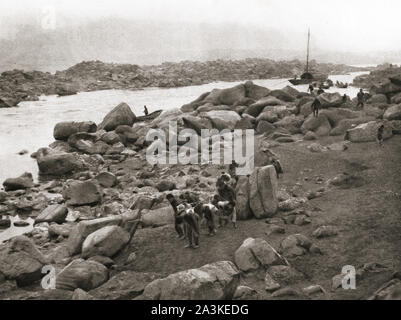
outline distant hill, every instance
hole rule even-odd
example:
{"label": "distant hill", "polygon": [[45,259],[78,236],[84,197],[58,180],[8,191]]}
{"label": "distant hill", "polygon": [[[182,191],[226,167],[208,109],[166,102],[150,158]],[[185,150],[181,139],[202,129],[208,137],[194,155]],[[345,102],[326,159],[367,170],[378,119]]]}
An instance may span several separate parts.
{"label": "distant hill", "polygon": [[[305,59],[306,44],[303,34],[288,34],[276,29],[259,29],[255,27],[248,27],[232,24],[217,25],[207,24],[178,24],[163,22],[156,23],[115,19],[108,18],[98,21],[94,21],[64,26],[51,31],[44,30],[33,24],[22,25],[15,28],[14,32],[9,32],[9,36],[0,41],[0,71],[15,69],[34,70],[54,72],[58,70],[63,70],[81,61],[98,60],[107,62],[136,64],[140,65],[159,64],[167,61],[176,62],[184,60],[192,60],[203,61],[223,59],[267,58],[279,60]],[[349,54],[326,53],[315,45],[312,49],[312,57],[320,62],[347,63],[372,63],[372,58],[368,59]]]}

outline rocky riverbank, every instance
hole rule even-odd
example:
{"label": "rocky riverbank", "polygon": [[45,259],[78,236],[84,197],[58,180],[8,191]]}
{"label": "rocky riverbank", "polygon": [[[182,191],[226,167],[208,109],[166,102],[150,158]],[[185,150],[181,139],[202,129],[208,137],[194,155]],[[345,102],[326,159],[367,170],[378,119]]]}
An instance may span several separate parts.
{"label": "rocky riverbank", "polygon": [[[80,91],[90,91],[114,89],[136,90],[147,87],[177,87],[197,85],[218,81],[238,81],[251,79],[266,79],[278,77],[292,77],[303,72],[304,65],[299,61],[277,62],[267,59],[248,59],[235,61],[220,60],[204,62],[197,62],[187,61],[176,63],[164,63],[160,65],[148,66],[140,66],[129,64],[117,64],[94,61],[81,62],[63,71],[59,71],[53,74],[36,71],[28,71],[16,70],[3,72],[0,76],[0,107],[15,107],[19,102],[37,100],[40,95],[50,95],[54,94],[63,95],[75,94]],[[367,69],[333,64],[319,64],[311,61],[311,67],[319,72],[327,74],[342,74],[357,71],[363,71]]]}
{"label": "rocky riverbank", "polygon": [[[55,141],[48,147],[40,149],[32,155],[37,161],[41,177],[40,183],[35,184],[30,173],[6,180],[0,193],[0,229],[9,227],[9,216],[19,216],[23,221],[29,217],[36,219],[32,232],[10,239],[0,246],[0,298],[9,299],[278,299],[286,298],[307,299],[344,298],[341,287],[341,276],[335,249],[330,243],[340,246],[350,235],[361,230],[361,237],[367,237],[367,230],[353,228],[350,234],[335,219],[326,217],[317,206],[319,199],[340,204],[341,200],[331,200],[333,195],[343,192],[341,199],[357,194],[359,188],[379,188],[380,175],[386,175],[386,187],[395,195],[388,195],[385,219],[391,219],[399,213],[396,209],[398,176],[384,171],[377,174],[358,163],[347,158],[354,147],[358,157],[369,157],[370,166],[379,152],[368,154],[376,140],[377,128],[383,123],[385,144],[397,146],[401,129],[401,104],[388,104],[387,97],[380,94],[372,95],[362,111],[356,108],[356,103],[337,94],[325,93],[319,96],[323,108],[317,117],[311,116],[311,103],[314,97],[290,87],[279,90],[270,90],[249,82],[227,89],[216,89],[177,109],[166,111],[152,120],[140,121],[127,104],[122,103],[110,111],[99,125],[90,121],[56,123],[54,130]],[[202,227],[200,251],[184,249],[184,244],[175,238],[173,227],[174,212],[165,195],[172,192],[181,201],[197,200],[207,203],[215,191],[216,178],[226,166],[201,164],[150,165],[146,159],[146,150],[150,143],[145,138],[150,128],[159,128],[168,134],[169,121],[177,121],[178,131],[188,127],[198,133],[203,129],[255,129],[255,169],[251,175],[240,177],[236,189],[239,229],[220,228],[216,237],[207,237]],[[385,265],[367,259],[377,259],[370,254],[357,257],[357,278],[368,281],[354,294],[361,298],[372,297],[376,299],[396,297],[401,280],[393,268],[400,267],[395,260]],[[55,290],[44,290],[40,284],[42,267],[51,265],[56,275]],[[279,158],[284,168],[284,180],[278,180],[270,163],[271,158]],[[399,222],[382,221],[381,228],[392,226],[394,230],[385,234],[398,234]],[[316,269],[323,260],[331,265],[306,276],[313,264]],[[383,247],[385,257],[392,256],[391,246],[385,243]],[[352,211],[360,205],[344,203],[345,211]],[[199,156],[199,147],[185,145],[188,150]],[[397,154],[389,152],[386,157],[397,163]],[[373,190],[364,190],[365,203]]]}

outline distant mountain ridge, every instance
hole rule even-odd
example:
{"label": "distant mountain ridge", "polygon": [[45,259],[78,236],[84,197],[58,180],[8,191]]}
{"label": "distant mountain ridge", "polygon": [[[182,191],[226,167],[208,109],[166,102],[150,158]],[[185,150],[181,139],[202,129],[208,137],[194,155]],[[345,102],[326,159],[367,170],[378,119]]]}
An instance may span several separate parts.
{"label": "distant mountain ridge", "polygon": [[[143,65],[155,65],[166,61],[177,62],[185,60],[206,61],[219,59],[234,60],[249,58],[267,58],[279,60],[305,59],[306,42],[302,34],[288,34],[276,29],[263,29],[232,24],[219,25],[207,24],[189,24],[183,25],[176,23],[158,22],[158,23],[107,18],[106,19],[61,27],[52,31],[44,30],[37,26],[30,24],[19,26],[12,36],[0,40],[0,71],[16,69],[45,71],[52,72],[65,69],[82,61],[99,60],[107,62],[124,63]],[[335,53],[322,51],[316,44],[312,49],[312,58],[320,62],[328,62],[353,64],[382,63],[384,58],[391,62],[401,61],[401,53],[389,53],[378,58],[367,54],[362,56],[350,53]]]}

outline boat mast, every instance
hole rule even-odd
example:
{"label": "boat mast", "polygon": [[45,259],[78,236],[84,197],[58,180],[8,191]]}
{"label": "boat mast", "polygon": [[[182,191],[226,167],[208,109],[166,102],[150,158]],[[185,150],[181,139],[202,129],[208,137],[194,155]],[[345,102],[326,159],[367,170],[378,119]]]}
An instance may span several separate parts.
{"label": "boat mast", "polygon": [[310,28],[308,28],[308,35],[307,50],[307,59],[306,68],[306,72],[309,72],[309,57],[310,41]]}

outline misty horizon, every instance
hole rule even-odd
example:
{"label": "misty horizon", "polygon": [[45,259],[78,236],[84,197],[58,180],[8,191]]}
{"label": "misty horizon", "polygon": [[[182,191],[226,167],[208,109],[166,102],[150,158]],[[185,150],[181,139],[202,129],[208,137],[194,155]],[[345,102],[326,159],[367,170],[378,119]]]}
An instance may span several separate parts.
{"label": "misty horizon", "polygon": [[401,24],[396,16],[401,3],[392,0],[362,2],[357,0],[346,2],[341,0],[331,7],[314,0],[306,0],[301,7],[291,0],[281,1],[267,1],[251,0],[245,4],[238,1],[189,1],[173,0],[168,2],[159,0],[143,1],[64,1],[40,0],[33,3],[25,0],[11,1],[5,0],[0,5],[0,70],[19,68],[55,72],[69,67],[82,61],[99,60],[106,62],[154,65],[166,62],[177,62],[187,60],[203,61],[221,59],[238,60],[248,58],[263,58],[278,60],[306,60],[306,44],[308,28],[311,28],[311,58],[323,63],[366,64],[397,63],[401,61],[401,35],[390,31],[399,30]]}

